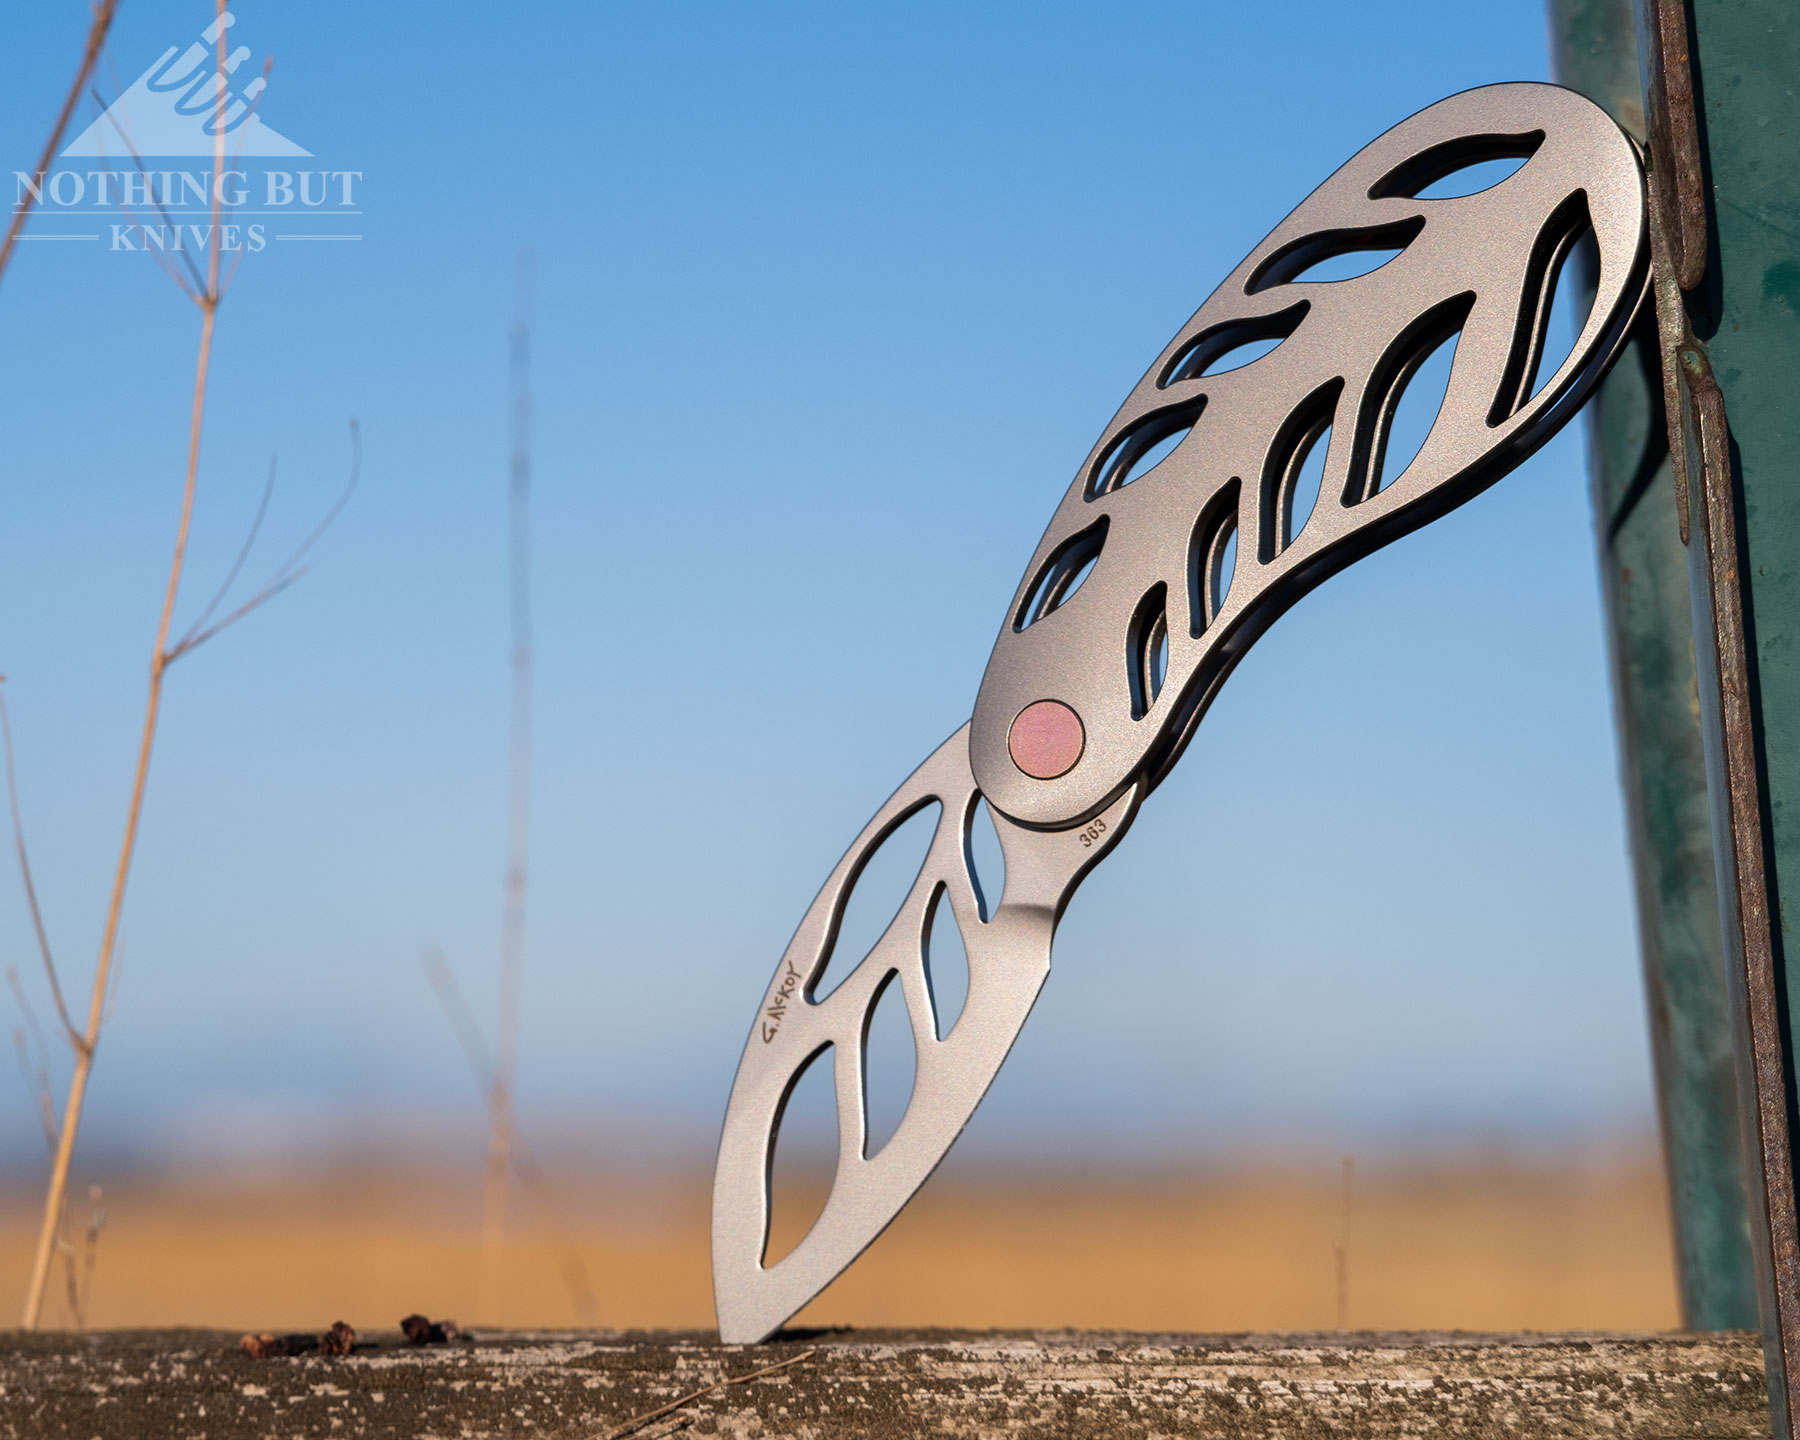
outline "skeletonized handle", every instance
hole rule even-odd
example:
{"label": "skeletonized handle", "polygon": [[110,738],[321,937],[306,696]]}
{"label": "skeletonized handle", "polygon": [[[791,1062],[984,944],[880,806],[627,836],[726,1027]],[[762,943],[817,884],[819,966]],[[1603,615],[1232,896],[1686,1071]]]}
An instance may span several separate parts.
{"label": "skeletonized handle", "polygon": [[[1411,117],[1366,146],[1280,223],[1186,324],[1134,389],[1078,471],[1038,547],[993,650],[973,712],[974,773],[991,805],[1029,826],[1067,826],[1100,810],[1132,783],[1147,791],[1167,771],[1238,658],[1285,609],[1335,571],[1467,500],[1524,460],[1571,418],[1619,353],[1648,286],[1644,183],[1634,146],[1604,111],[1577,93],[1546,84],[1500,84],[1455,95]],[[1387,435],[1401,394],[1422,360],[1450,339],[1456,345],[1445,399],[1418,454],[1399,475],[1384,474]],[[1552,373],[1539,374],[1558,272],[1575,246],[1592,242],[1598,293],[1569,355]],[[1039,766],[1012,741],[1022,712],[1049,699],[1067,708],[1078,761]],[[1415,198],[1434,182],[1472,163],[1523,156],[1524,164],[1491,188],[1455,198]],[[1299,279],[1304,268],[1331,256],[1398,249],[1398,255],[1355,279]],[[1311,515],[1293,515],[1294,483],[1310,448],[1329,427],[1323,483]],[[1280,343],[1239,369],[1205,374],[1233,348],[1257,340]],[[1166,679],[1150,661],[1167,636]],[[1174,436],[1184,436],[1157,464],[1143,464]]]}

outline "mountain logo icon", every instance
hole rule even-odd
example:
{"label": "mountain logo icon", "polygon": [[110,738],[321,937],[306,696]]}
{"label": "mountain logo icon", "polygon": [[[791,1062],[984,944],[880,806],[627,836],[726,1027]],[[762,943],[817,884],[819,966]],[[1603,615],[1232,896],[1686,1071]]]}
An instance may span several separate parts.
{"label": "mountain logo icon", "polygon": [[267,82],[256,76],[241,92],[230,89],[228,78],[250,55],[249,47],[238,47],[227,56],[220,75],[216,50],[221,36],[236,20],[227,12],[214,21],[184,53],[171,46],[105,112],[67,146],[60,157],[149,156],[214,156],[218,135],[224,132],[228,151],[233,156],[308,156],[312,154],[272,129],[257,116],[254,104]]}

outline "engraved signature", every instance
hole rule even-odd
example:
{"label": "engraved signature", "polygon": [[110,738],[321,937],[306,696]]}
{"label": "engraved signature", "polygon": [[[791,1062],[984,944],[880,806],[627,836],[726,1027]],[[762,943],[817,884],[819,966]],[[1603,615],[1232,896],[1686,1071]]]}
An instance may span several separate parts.
{"label": "engraved signature", "polygon": [[765,1044],[772,1042],[776,1037],[802,975],[790,960],[786,962],[786,967],[770,1003],[764,1011],[766,1018],[761,1027],[762,1037]]}

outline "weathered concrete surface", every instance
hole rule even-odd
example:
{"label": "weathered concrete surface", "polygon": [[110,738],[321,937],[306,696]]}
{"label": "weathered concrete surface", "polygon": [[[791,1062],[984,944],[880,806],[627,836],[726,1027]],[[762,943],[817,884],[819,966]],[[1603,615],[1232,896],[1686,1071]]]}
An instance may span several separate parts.
{"label": "weathered concrete surface", "polygon": [[1514,1437],[1757,1437],[1769,1435],[1758,1337],[1744,1332],[1685,1335],[1474,1336],[1464,1335],[1199,1336],[1048,1332],[800,1332],[768,1346],[723,1348],[702,1333],[510,1332],[466,1344],[411,1348],[389,1331],[349,1356],[251,1360],[237,1351],[235,1334],[198,1331],[131,1331],[86,1335],[11,1335],[0,1343],[0,1434],[33,1440],[164,1437],[578,1437],[600,1440],[637,1417],[708,1384],[814,1350],[813,1355],[775,1374],[709,1394],[632,1434],[750,1437],[1095,1437]]}

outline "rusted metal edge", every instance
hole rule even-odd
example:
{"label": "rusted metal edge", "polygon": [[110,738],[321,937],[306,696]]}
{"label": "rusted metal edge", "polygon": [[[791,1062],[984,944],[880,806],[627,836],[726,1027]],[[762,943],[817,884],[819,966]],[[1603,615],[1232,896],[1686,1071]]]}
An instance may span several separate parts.
{"label": "rusted metal edge", "polygon": [[1664,410],[1681,541],[1684,547],[1691,543],[1691,525],[1689,473],[1681,416],[1680,352],[1694,342],[1689,327],[1681,291],[1669,253],[1670,242],[1658,199],[1659,183],[1654,168],[1647,173],[1647,214],[1651,248],[1652,286],[1659,345]]}
{"label": "rusted metal edge", "polygon": [[1702,346],[1690,342],[1679,350],[1681,446],[1692,485],[1693,524],[1703,543],[1688,550],[1696,638],[1712,637],[1710,662],[1697,665],[1713,812],[1714,843],[1739,1062],[1738,1067],[1752,1233],[1764,1319],[1765,1361],[1776,1436],[1793,1436],[1792,1396],[1800,1392],[1800,1231],[1797,1227],[1791,1143],[1788,1063],[1784,1053],[1772,916],[1769,907],[1767,843],[1761,806],[1762,782],[1756,749],[1744,582],[1724,398]]}
{"label": "rusted metal edge", "polygon": [[1667,252],[1681,290],[1693,290],[1703,279],[1708,259],[1707,220],[1704,174],[1690,58],[1689,30],[1686,0],[1639,0],[1639,47],[1646,97],[1646,117],[1652,169],[1664,178],[1650,205],[1664,207]]}
{"label": "rusted metal edge", "polygon": [[1648,147],[1647,214],[1652,254],[1653,289],[1662,362],[1663,396],[1682,545],[1691,543],[1690,472],[1680,430],[1679,357],[1684,348],[1698,347],[1689,327],[1683,296],[1703,280],[1708,258],[1706,193],[1693,83],[1686,0],[1637,0],[1638,47],[1645,95],[1645,119]]}

